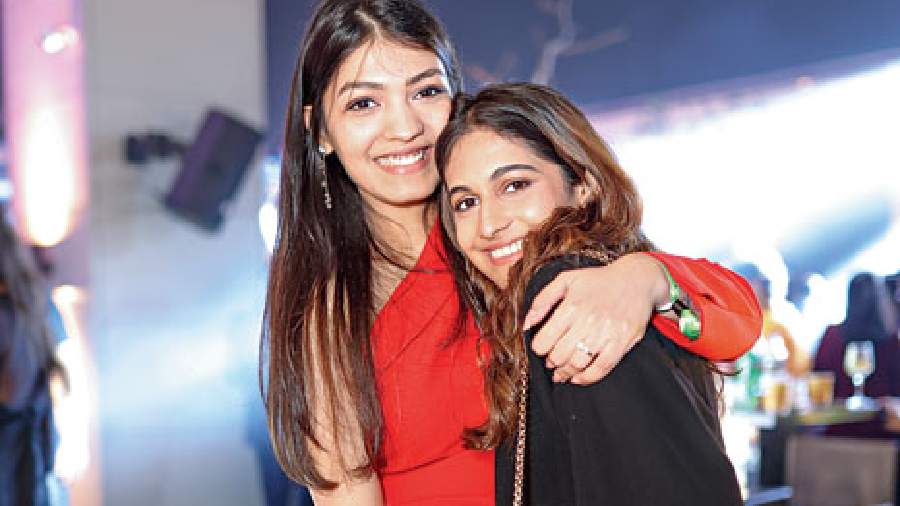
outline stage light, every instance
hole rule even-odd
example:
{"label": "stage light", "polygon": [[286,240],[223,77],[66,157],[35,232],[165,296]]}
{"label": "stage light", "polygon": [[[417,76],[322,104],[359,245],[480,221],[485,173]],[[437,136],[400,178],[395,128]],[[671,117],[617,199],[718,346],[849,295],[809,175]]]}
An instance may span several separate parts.
{"label": "stage light", "polygon": [[77,43],[79,37],[77,31],[74,27],[67,25],[63,25],[49,32],[44,35],[41,41],[41,47],[46,54],[57,54]]}
{"label": "stage light", "polygon": [[26,234],[35,244],[47,247],[58,244],[69,234],[79,207],[72,127],[64,108],[45,107],[34,111],[26,121],[23,138],[19,176],[22,208]]}

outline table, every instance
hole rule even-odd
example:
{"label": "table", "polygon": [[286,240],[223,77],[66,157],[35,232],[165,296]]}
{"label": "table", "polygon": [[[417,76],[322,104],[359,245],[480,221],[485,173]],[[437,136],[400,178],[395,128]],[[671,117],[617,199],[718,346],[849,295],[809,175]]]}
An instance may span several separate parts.
{"label": "table", "polygon": [[[791,495],[791,488],[785,484],[785,452],[788,437],[792,434],[808,432],[821,432],[830,425],[871,421],[881,416],[881,410],[848,410],[841,400],[831,405],[814,409],[796,410],[782,414],[778,414],[756,410],[729,410],[723,423],[723,429],[736,424],[743,427],[745,432],[740,436],[750,439],[744,457],[744,469],[738,469],[739,474],[743,471],[745,475],[741,481],[745,492],[746,505],[787,504]],[[752,433],[746,431],[748,427],[752,428]],[[737,469],[739,463],[735,462]]]}

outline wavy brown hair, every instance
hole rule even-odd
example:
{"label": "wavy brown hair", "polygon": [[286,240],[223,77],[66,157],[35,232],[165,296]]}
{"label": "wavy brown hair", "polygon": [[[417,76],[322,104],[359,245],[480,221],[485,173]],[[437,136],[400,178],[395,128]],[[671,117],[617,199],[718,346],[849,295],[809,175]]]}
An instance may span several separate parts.
{"label": "wavy brown hair", "polygon": [[[442,177],[457,142],[471,131],[485,130],[524,144],[538,156],[557,165],[572,186],[586,188],[589,196],[583,206],[558,208],[543,225],[525,237],[522,259],[511,268],[508,285],[504,291],[469,266],[457,247],[451,261],[461,292],[473,308],[491,353],[484,368],[486,398],[489,410],[488,418],[482,425],[467,430],[464,435],[467,445],[476,448],[494,448],[515,432],[519,373],[527,358],[522,331],[524,295],[527,284],[539,268],[556,258],[574,253],[590,257],[603,266],[628,253],[653,250],[653,245],[641,232],[642,203],[634,183],[618,163],[608,146],[577,107],[559,93],[545,86],[523,83],[488,86],[473,97],[459,97],[456,102],[454,116],[437,143],[436,156],[439,171]],[[456,246],[451,208],[444,191],[442,214],[446,240]],[[703,361],[688,375],[708,393],[709,371]]]}
{"label": "wavy brown hair", "polygon": [[[416,0],[323,0],[316,8],[302,43],[294,71],[287,112],[280,184],[278,234],[271,262],[260,350],[260,382],[266,407],[271,440],[278,461],[290,479],[320,489],[333,489],[338,483],[325,477],[312,456],[329,443],[345,474],[368,477],[378,465],[383,425],[381,409],[377,393],[369,331],[374,317],[373,282],[373,254],[391,260],[390,252],[374,238],[366,221],[365,204],[335,153],[324,158],[317,153],[317,141],[323,128],[323,93],[342,62],[356,49],[377,37],[411,47],[433,51],[442,62],[453,94],[461,89],[461,77],[452,47],[439,22]],[[332,199],[331,209],[325,206],[322,187],[326,184]],[[361,443],[364,454],[357,460],[353,446]],[[312,106],[308,127],[304,118],[304,106]],[[330,435],[330,441],[322,441],[323,435]]]}

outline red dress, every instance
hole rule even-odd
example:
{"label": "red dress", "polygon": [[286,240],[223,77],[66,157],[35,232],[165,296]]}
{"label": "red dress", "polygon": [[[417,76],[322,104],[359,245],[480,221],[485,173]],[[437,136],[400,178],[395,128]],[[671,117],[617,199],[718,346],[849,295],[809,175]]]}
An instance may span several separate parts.
{"label": "red dress", "polygon": [[375,368],[385,425],[384,450],[385,466],[380,473],[385,502],[389,505],[492,505],[494,501],[494,452],[465,450],[460,437],[464,428],[480,425],[488,412],[484,401],[483,380],[476,354],[477,329],[470,315],[467,319],[463,338],[447,343],[456,325],[459,308],[452,274],[443,258],[439,224],[434,226],[415,268],[403,279],[377,317],[372,330]]}
{"label": "red dress", "polygon": [[[476,350],[478,331],[471,317],[467,317],[463,337],[447,344],[456,324],[459,309],[452,275],[444,259],[440,228],[439,224],[433,226],[417,265],[401,282],[376,318],[371,334],[380,399],[385,423],[384,466],[379,472],[386,505],[458,506],[494,504],[494,452],[463,449],[461,436],[463,429],[481,424],[487,415],[482,377]],[[685,348],[715,360],[735,358],[750,348],[758,335],[762,320],[758,305],[745,281],[715,264],[662,254],[653,254],[667,265],[673,276],[688,294],[701,317],[703,331],[699,340],[689,341],[667,320],[653,319],[661,331]],[[727,335],[732,339],[703,339],[704,335]]]}

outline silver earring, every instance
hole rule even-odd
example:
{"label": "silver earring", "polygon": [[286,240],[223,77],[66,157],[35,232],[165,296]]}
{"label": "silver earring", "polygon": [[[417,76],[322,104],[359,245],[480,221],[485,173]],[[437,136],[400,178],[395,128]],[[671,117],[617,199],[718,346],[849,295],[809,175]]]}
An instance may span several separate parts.
{"label": "silver earring", "polygon": [[320,166],[321,185],[323,193],[324,204],[327,210],[332,210],[332,199],[329,188],[328,183],[326,164],[323,161]]}
{"label": "silver earring", "polygon": [[318,153],[322,159],[319,164],[320,176],[320,182],[323,194],[323,199],[325,207],[329,210],[332,209],[332,200],[328,184],[327,171],[327,165],[325,158],[327,155],[325,147],[320,144],[316,148]]}

